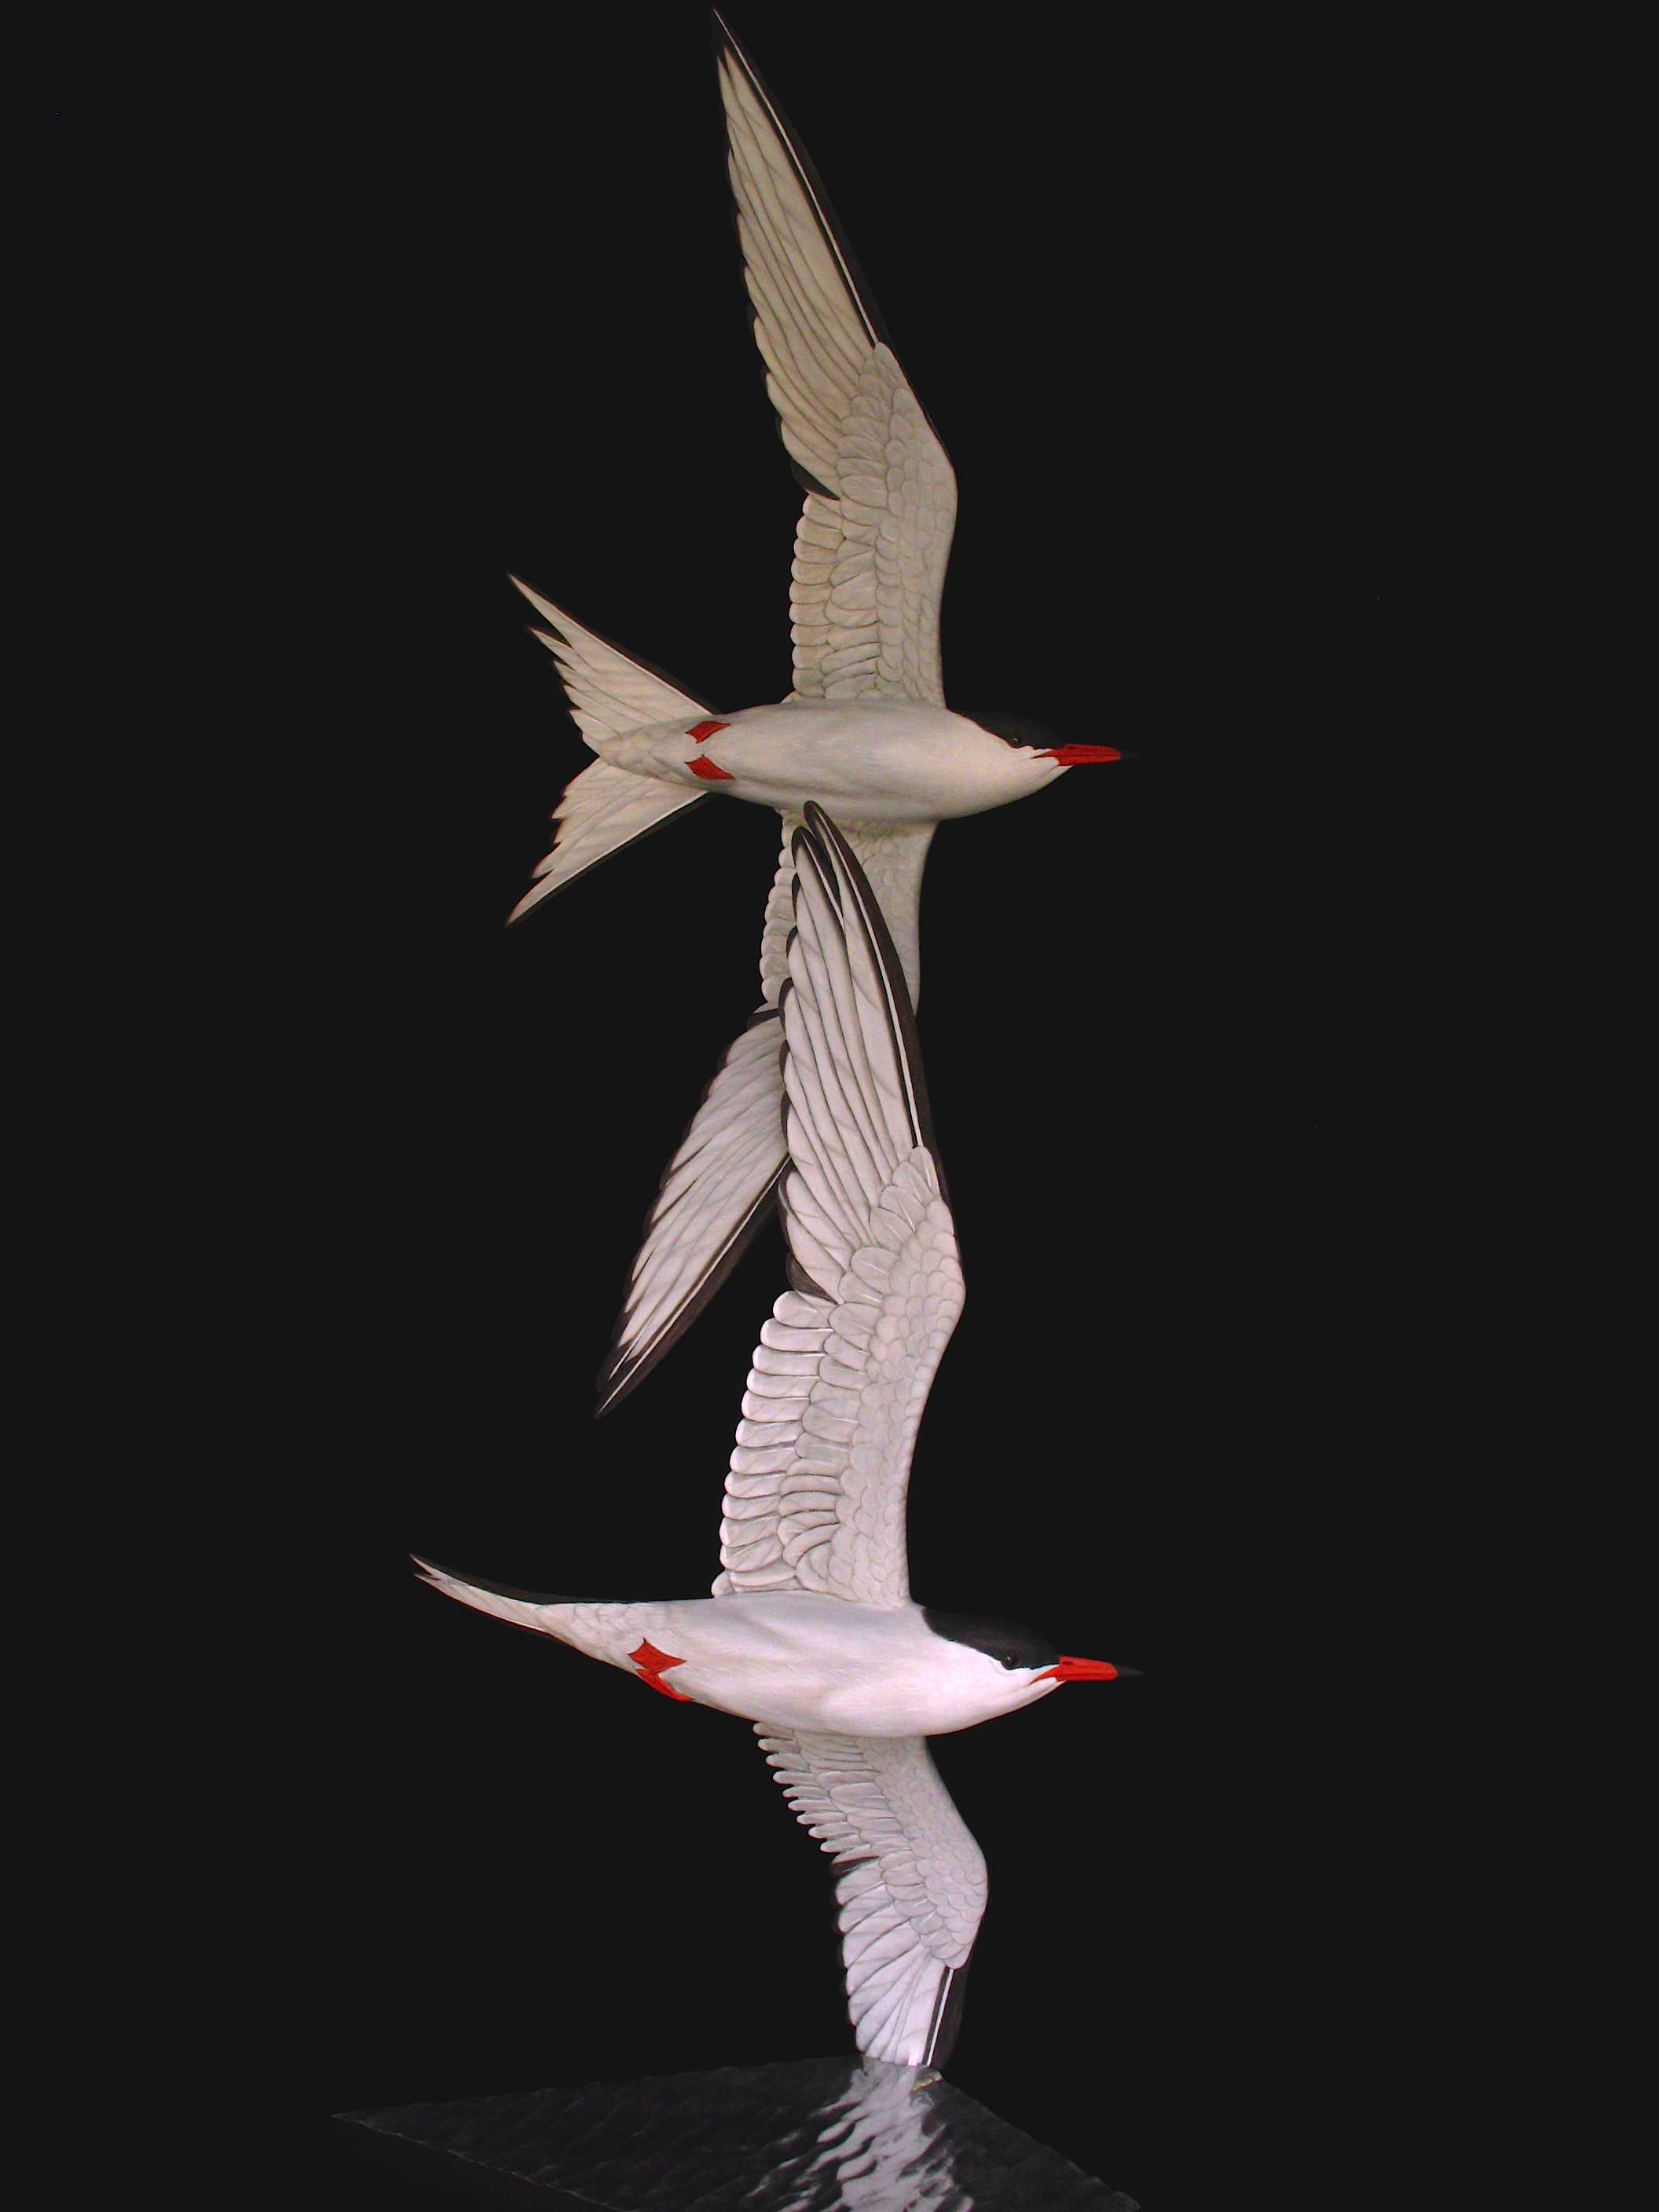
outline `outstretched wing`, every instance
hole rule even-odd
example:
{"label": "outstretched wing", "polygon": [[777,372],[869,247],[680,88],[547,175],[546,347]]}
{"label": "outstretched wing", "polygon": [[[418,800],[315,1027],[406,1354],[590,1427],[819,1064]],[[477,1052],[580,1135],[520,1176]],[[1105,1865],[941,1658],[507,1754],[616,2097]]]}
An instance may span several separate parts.
{"label": "outstretched wing", "polygon": [[[745,1029],[728,1048],[666,1170],[645,1226],[610,1353],[599,1376],[596,1418],[608,1413],[642,1382],[714,1297],[769,1213],[785,1158],[778,995],[787,972],[787,939],[793,922],[792,839],[801,817],[785,813],[782,850],[766,910],[759,963],[763,998]],[[888,921],[913,997],[919,962],[918,910],[921,875],[933,828],[861,824],[847,834]]]}
{"label": "outstretched wing", "polygon": [[[507,919],[513,923],[601,860],[707,798],[708,793],[686,792],[598,760],[572,780],[555,811],[556,834],[553,848],[533,871],[534,883]],[[511,580],[550,626],[532,632],[553,653],[574,720],[590,742],[665,720],[696,720],[708,706],[584,627],[515,578]]]}
{"label": "outstretched wing", "polygon": [[913,1445],[929,1387],[964,1301],[953,1224],[938,1170],[912,1013],[899,961],[858,860],[829,817],[811,803],[793,841],[795,930],[788,941],[788,979],[781,995],[787,1164],[780,1188],[793,1288],[777,1301],[754,1357],[726,1489],[717,1593],[798,1588],[893,1607],[908,1599],[904,1520]]}
{"label": "outstretched wing", "polygon": [[791,834],[799,817],[785,817],[783,848],[765,914],[760,957],[762,1002],[725,1055],[664,1175],[635,1260],[612,1347],[600,1376],[596,1417],[607,1413],[641,1382],[715,1295],[769,1210],[786,1156],[781,1113],[780,992],[787,974],[787,937],[793,921]]}
{"label": "outstretched wing", "polygon": [[963,1978],[987,1900],[984,1856],[953,1804],[921,1738],[872,1739],[787,1731],[758,1723],[756,1732],[798,1819],[846,1870],[836,1885],[849,2012],[860,2051],[902,2065],[943,2064],[949,2055],[961,2006]]}
{"label": "outstretched wing", "polygon": [[748,57],[719,18],[719,74],[727,125],[730,173],[757,337],[783,441],[806,489],[791,574],[795,696],[805,699],[907,698],[944,704],[939,633],[940,604],[956,513],[957,491],[950,460],[906,380],[814,169]]}

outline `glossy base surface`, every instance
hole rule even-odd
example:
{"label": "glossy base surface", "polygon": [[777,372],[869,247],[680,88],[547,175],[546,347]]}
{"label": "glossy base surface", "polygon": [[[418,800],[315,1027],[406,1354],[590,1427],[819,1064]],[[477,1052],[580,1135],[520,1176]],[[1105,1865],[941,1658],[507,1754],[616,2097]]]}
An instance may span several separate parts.
{"label": "glossy base surface", "polygon": [[828,2058],[340,2114],[340,2139],[368,2190],[403,2191],[405,2201],[465,2205],[582,2206],[622,2212],[1138,2212],[1135,2205],[935,2075],[868,2060]]}

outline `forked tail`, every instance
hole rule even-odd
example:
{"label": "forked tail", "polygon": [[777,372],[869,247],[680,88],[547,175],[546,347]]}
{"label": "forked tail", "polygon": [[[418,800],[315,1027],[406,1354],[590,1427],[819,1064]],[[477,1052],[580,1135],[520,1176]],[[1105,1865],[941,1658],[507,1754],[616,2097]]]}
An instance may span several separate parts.
{"label": "forked tail", "polygon": [[[555,846],[533,872],[535,881],[507,919],[514,923],[605,859],[704,800],[707,793],[689,793],[616,767],[601,758],[571,779],[555,812]],[[512,580],[550,625],[530,632],[553,653],[573,716],[589,744],[660,721],[695,718],[710,711],[706,702],[679,689],[665,676],[585,628],[514,577]]]}

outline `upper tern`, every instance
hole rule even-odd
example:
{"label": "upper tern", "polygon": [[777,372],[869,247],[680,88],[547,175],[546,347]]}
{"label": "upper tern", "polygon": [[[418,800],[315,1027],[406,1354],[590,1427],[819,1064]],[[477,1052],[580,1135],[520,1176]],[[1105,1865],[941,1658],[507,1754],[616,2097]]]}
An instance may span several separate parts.
{"label": "upper tern", "polygon": [[614,852],[714,795],[775,807],[783,820],[782,848],[760,942],[761,1003],[718,1069],[662,1179],[599,1383],[599,1412],[607,1411],[641,1380],[717,1291],[770,1206],[782,1167],[776,1027],[789,914],[791,840],[810,798],[831,809],[878,895],[915,1004],[919,993],[919,898],[925,860],[938,823],[1024,799],[1081,764],[1132,757],[1114,744],[1060,744],[1031,723],[955,713],[944,703],[939,612],[957,503],[951,460],[910,387],[815,169],[745,52],[716,15],[717,64],[746,283],[777,426],[805,494],[790,576],[794,687],[785,702],[718,711],[519,583],[547,625],[532,632],[553,653],[574,720],[598,760],[570,781],[556,811],[556,842],[509,920],[517,921]]}

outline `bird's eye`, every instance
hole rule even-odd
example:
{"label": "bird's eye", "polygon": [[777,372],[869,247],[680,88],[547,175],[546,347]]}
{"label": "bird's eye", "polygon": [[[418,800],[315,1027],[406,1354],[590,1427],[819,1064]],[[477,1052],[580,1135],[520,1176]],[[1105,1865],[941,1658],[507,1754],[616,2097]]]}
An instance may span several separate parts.
{"label": "bird's eye", "polygon": [[1001,1656],[1001,1663],[1006,1669],[1012,1670],[1018,1668],[1021,1662],[1017,1655],[1007,1653]]}

